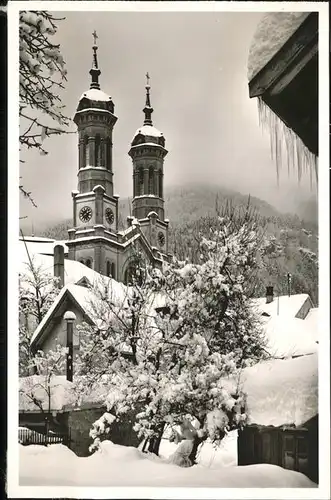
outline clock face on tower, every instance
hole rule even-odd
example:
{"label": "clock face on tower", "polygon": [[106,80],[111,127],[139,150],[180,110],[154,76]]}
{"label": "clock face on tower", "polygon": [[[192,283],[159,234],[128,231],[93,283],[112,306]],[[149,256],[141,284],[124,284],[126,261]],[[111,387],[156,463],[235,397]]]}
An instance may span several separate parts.
{"label": "clock face on tower", "polygon": [[159,232],[158,235],[158,242],[161,247],[164,246],[165,242],[165,237],[163,233],[161,232]]}
{"label": "clock face on tower", "polygon": [[87,222],[91,219],[92,215],[92,211],[91,207],[87,206],[83,206],[85,207],[82,207],[79,213],[79,217],[82,222]]}
{"label": "clock face on tower", "polygon": [[105,218],[108,224],[111,225],[114,221],[114,214],[112,210],[108,206],[105,211]]}

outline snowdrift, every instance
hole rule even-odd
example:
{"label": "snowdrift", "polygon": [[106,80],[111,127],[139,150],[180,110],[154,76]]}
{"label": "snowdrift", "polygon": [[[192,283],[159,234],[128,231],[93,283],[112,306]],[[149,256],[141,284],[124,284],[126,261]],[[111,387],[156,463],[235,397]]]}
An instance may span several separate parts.
{"label": "snowdrift", "polygon": [[301,473],[286,470],[274,465],[264,464],[238,467],[232,466],[213,469],[198,465],[190,468],[182,468],[168,463],[163,459],[145,454],[134,448],[116,445],[109,441],[104,441],[100,450],[89,457],[78,457],[66,447],[58,444],[45,447],[32,445],[27,447],[20,445],[19,480],[20,486],[107,486],[128,487],[133,486],[140,487],[229,487],[241,488],[254,487],[287,487],[310,488],[317,486]]}

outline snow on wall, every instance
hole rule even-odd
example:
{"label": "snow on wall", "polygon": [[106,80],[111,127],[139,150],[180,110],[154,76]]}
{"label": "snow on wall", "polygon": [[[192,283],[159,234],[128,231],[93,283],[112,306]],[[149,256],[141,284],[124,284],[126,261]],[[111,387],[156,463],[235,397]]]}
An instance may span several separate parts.
{"label": "snow on wall", "polygon": [[302,356],[294,359],[274,360],[259,363],[242,371],[241,382],[243,389],[247,394],[248,418],[249,423],[278,426],[293,424],[297,426],[302,425],[318,413],[318,357],[316,353],[308,356]]}
{"label": "snow on wall", "polygon": [[303,22],[309,14],[309,12],[276,12],[264,15],[257,27],[250,47],[248,61],[248,80],[251,81],[256,74],[264,67],[281,48],[293,34]]}

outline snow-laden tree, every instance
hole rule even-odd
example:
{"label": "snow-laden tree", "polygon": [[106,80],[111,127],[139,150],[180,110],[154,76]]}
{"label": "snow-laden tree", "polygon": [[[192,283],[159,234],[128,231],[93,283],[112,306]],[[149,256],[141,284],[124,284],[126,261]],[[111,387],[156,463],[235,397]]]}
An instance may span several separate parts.
{"label": "snow-laden tree", "polygon": [[[57,346],[54,350],[50,350],[46,353],[39,351],[33,354],[30,353],[29,366],[35,368],[36,373],[32,375],[26,375],[20,378],[20,387],[19,391],[21,399],[26,401],[30,408],[32,403],[34,408],[42,413],[44,417],[46,432],[49,427],[54,400],[58,384],[63,388],[64,381],[57,381],[56,375],[59,375],[65,368],[67,352],[67,347]],[[67,391],[71,389],[69,386],[70,382],[66,382],[66,386]]]}
{"label": "snow-laden tree", "polygon": [[114,300],[106,288],[93,291],[97,297],[94,305],[95,311],[102,320],[98,328],[84,327],[81,333],[82,351],[79,370],[83,388],[88,390],[101,385],[107,389],[108,395],[105,400],[108,412],[113,413],[119,421],[129,412],[135,411],[135,429],[140,436],[149,440],[148,450],[156,453],[165,425],[176,426],[188,421],[195,422],[198,428],[195,434],[191,433],[191,463],[193,462],[198,444],[209,436],[214,441],[220,441],[228,430],[243,425],[246,420],[244,397],[238,382],[242,368],[265,357],[265,341],[259,319],[252,309],[245,291],[256,266],[256,253],[259,247],[258,228],[248,217],[239,227],[235,218],[230,215],[219,219],[218,225],[211,230],[209,238],[201,238],[200,261],[196,264],[174,260],[170,263],[165,263],[162,271],[139,266],[132,283],[122,301]]}
{"label": "snow-laden tree", "polygon": [[[47,154],[44,144],[45,138],[65,132],[69,123],[69,119],[64,113],[59,91],[64,88],[64,83],[66,79],[66,69],[59,45],[53,41],[57,31],[57,24],[61,19],[46,11],[20,11],[19,26],[19,98],[20,132],[19,136],[21,152],[25,149],[35,148],[42,154]],[[34,203],[30,193],[21,184],[20,191]]]}
{"label": "snow-laden tree", "polygon": [[19,275],[19,370],[20,376],[28,375],[34,365],[33,358],[30,347],[30,341],[36,327],[40,323],[60,291],[58,287],[58,278],[55,278],[52,274],[45,272],[42,266],[37,263],[33,257],[26,265],[26,270]]}

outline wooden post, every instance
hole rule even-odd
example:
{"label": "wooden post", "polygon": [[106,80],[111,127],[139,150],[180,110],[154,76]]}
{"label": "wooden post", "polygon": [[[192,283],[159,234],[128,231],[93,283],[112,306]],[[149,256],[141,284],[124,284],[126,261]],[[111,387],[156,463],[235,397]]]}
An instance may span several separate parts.
{"label": "wooden post", "polygon": [[66,377],[68,381],[73,382],[73,324],[76,319],[76,315],[70,311],[68,311],[64,314],[64,318],[67,324],[67,347],[68,351],[67,354],[66,373]]}

